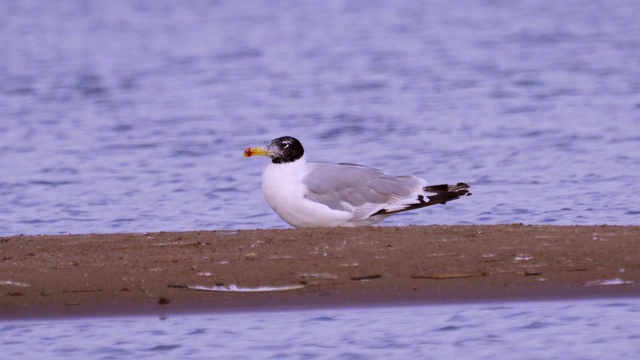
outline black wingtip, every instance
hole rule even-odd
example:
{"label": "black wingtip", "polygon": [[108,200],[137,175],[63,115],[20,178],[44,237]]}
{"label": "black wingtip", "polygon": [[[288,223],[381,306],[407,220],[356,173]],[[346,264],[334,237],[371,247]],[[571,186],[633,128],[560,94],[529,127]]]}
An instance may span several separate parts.
{"label": "black wingtip", "polygon": [[371,216],[390,214],[410,210],[438,204],[445,204],[449,201],[455,200],[465,196],[473,195],[469,191],[470,185],[461,182],[454,185],[443,184],[423,187],[423,190],[427,193],[433,193],[433,195],[427,195],[428,201],[425,202],[424,195],[418,195],[415,204],[409,205],[402,209],[390,211],[386,209],[382,209]]}
{"label": "black wingtip", "polygon": [[430,199],[428,203],[431,205],[438,204],[444,204],[449,201],[455,200],[465,196],[469,196],[473,194],[469,190],[470,186],[465,183],[460,182],[455,185],[442,184],[438,185],[428,186],[424,187],[423,190],[428,193],[433,193],[434,195],[426,196]]}

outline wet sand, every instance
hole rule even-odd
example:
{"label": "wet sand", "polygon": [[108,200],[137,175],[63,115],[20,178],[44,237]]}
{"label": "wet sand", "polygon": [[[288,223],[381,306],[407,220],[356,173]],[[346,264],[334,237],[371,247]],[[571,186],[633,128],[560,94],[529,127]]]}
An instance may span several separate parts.
{"label": "wet sand", "polygon": [[[640,226],[550,226],[494,225],[490,226],[429,226],[267,230],[168,232],[141,234],[105,234],[50,236],[17,236],[0,238],[0,319],[72,316],[97,316],[143,314],[165,315],[183,312],[285,309],[311,307],[384,305],[571,298],[640,296]],[[247,292],[262,287],[284,287],[291,290]],[[244,291],[212,291],[194,290],[193,286]]]}

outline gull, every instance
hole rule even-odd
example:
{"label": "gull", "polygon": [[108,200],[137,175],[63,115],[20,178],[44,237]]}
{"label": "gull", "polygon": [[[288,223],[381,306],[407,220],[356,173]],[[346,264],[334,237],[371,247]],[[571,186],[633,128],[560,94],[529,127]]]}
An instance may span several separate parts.
{"label": "gull", "polygon": [[375,224],[396,213],[448,202],[470,195],[468,184],[460,182],[455,185],[444,184],[428,186],[426,180],[413,176],[390,176],[380,170],[355,164],[345,163],[332,164],[307,162],[302,144],[296,138],[285,136],[274,139],[264,147],[249,147],[244,152],[245,157],[260,155],[270,157],[271,163],[266,166],[262,176],[262,191],[270,207],[286,222],[295,227],[355,227]]}

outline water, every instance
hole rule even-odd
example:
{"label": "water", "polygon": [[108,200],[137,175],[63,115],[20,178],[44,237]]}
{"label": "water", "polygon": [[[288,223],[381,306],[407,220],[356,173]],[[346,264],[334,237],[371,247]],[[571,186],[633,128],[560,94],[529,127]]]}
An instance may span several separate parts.
{"label": "water", "polygon": [[[267,159],[242,159],[242,151],[288,133],[304,141],[309,160],[352,162],[384,169],[390,173],[422,175],[432,183],[465,181],[471,184],[474,196],[444,206],[401,214],[384,221],[382,225],[475,224],[521,223],[534,224],[639,224],[640,184],[640,1],[596,1],[368,1],[96,1],[0,1],[0,235],[280,228],[288,227],[268,207],[260,191],[259,177]],[[252,352],[245,357],[367,357],[373,352],[398,356],[489,358],[496,350],[513,358],[553,358],[558,352],[570,358],[637,358],[637,300],[621,303],[572,303],[482,305],[443,307],[332,310],[316,313],[209,315],[160,319],[90,319],[3,324],[3,353],[22,358],[46,356],[108,358],[162,356],[207,358],[212,352],[236,356],[248,345]]]}
{"label": "water", "polygon": [[635,15],[640,13],[640,2],[619,0],[614,6],[596,1],[538,2],[480,1],[434,2],[349,1],[298,2],[294,1],[193,1],[186,4],[168,1],[70,1],[48,4],[35,1],[0,2],[0,153],[0,235],[274,228],[289,227],[270,210],[261,194],[259,176],[268,159],[241,158],[245,147],[263,145],[273,138],[290,133],[304,141],[310,160],[352,162],[380,168],[390,173],[422,175],[432,183],[465,181],[471,184],[475,196],[448,205],[391,217],[381,225],[476,224],[514,223],[545,224],[638,224],[640,169],[640,25]]}
{"label": "water", "polygon": [[568,301],[447,305],[416,307],[316,310],[282,312],[191,315],[187,316],[78,319],[61,321],[42,321],[32,320],[12,323],[0,322],[0,347],[7,358],[115,359],[146,358],[203,359],[370,359],[374,358],[419,359],[441,358],[456,359],[581,359],[637,359],[640,354],[640,300],[620,299],[615,301]]}

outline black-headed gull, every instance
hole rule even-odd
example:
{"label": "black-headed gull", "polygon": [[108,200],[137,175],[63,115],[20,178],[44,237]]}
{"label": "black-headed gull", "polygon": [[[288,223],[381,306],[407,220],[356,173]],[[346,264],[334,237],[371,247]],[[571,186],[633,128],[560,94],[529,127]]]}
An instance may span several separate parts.
{"label": "black-headed gull", "polygon": [[302,144],[296,138],[285,136],[273,140],[264,148],[247,148],[244,153],[245,157],[261,155],[270,157],[272,161],[264,170],[262,178],[262,190],[267,201],[273,210],[285,221],[294,227],[351,227],[372,225],[395,213],[448,202],[471,194],[467,183],[447,184],[428,186],[426,180],[413,176],[390,176],[379,170],[354,164],[311,163],[306,161]]}

